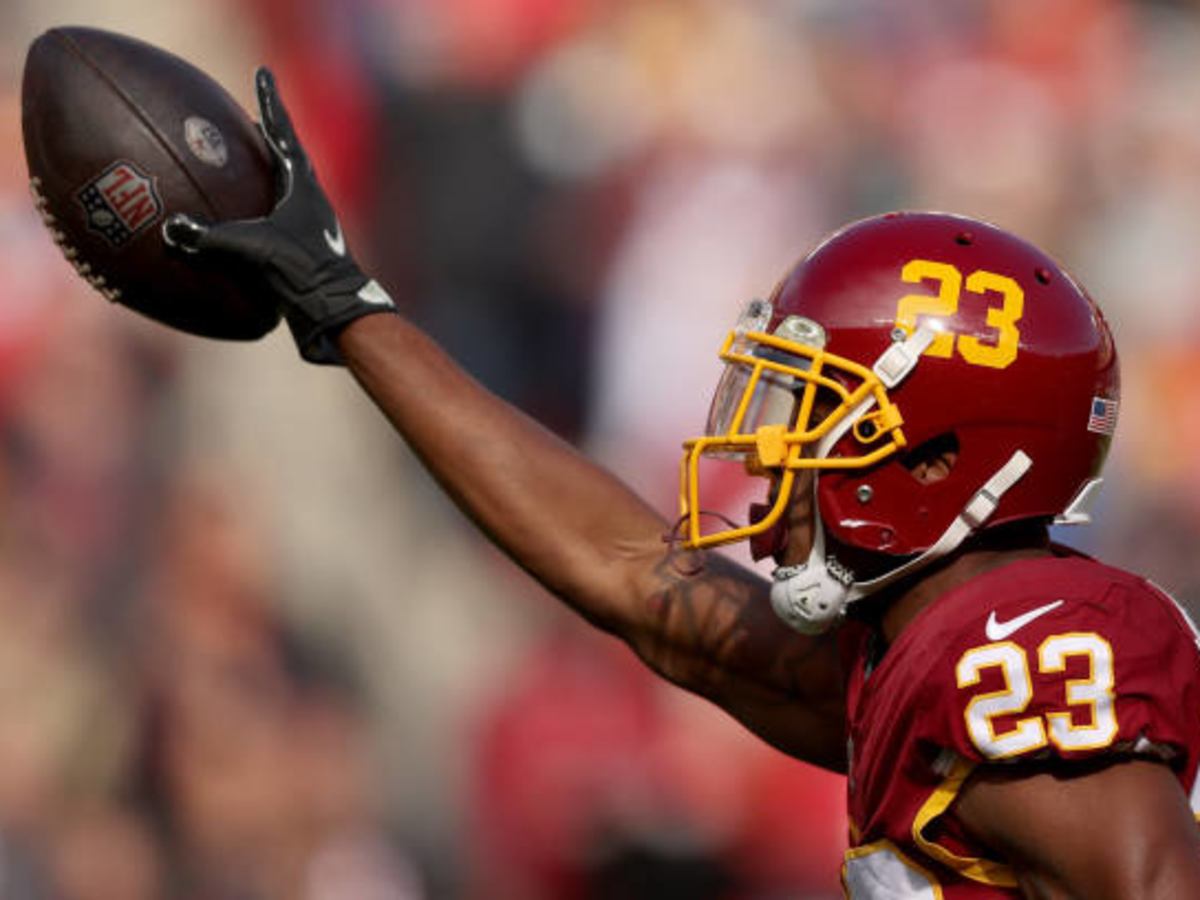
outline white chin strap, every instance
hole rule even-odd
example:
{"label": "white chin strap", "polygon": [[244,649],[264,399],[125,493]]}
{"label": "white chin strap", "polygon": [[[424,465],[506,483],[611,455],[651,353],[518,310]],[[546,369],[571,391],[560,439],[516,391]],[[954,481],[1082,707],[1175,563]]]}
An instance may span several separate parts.
{"label": "white chin strap", "polygon": [[827,630],[842,617],[848,604],[872,594],[920,570],[957,549],[964,540],[984,525],[994,513],[1002,497],[1032,467],[1032,460],[1022,450],[1018,450],[972,497],[935,543],[919,555],[882,576],[857,583],[850,572],[825,553],[824,534],[817,506],[814,502],[814,543],[808,559],[804,564],[777,568],[774,573],[770,596],[773,609],[786,623],[804,634],[818,634]]}
{"label": "white chin strap", "polygon": [[[801,565],[780,567],[775,570],[770,595],[773,610],[788,624],[804,634],[818,634],[827,630],[842,617],[849,603],[867,596],[921,569],[953,551],[992,516],[1002,497],[1030,468],[1032,461],[1022,450],[1018,451],[976,492],[938,540],[920,555],[882,576],[865,582],[854,582],[852,573],[826,554],[824,532],[820,518],[814,479],[814,541],[808,560]],[[893,343],[874,364],[873,371],[887,388],[894,388],[910,374],[936,335],[928,327],[919,327],[905,340]],[[875,402],[869,396],[824,437],[815,450],[817,458],[825,458],[834,445]]]}

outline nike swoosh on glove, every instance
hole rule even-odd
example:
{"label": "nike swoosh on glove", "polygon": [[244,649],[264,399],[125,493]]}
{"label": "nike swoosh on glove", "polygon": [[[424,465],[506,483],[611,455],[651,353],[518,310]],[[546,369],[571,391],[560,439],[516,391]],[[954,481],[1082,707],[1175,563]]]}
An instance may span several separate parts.
{"label": "nike swoosh on glove", "polygon": [[366,276],[347,250],[338,218],[318,182],[310,161],[299,141],[270,71],[264,67],[258,70],[255,77],[261,128],[276,161],[277,201],[272,213],[262,218],[208,224],[184,214],[171,215],[163,225],[163,238],[168,245],[189,254],[225,254],[251,263],[263,271],[302,356],[307,361],[324,364],[343,364],[334,339],[347,323],[367,314],[396,310],[394,302],[378,283]]}

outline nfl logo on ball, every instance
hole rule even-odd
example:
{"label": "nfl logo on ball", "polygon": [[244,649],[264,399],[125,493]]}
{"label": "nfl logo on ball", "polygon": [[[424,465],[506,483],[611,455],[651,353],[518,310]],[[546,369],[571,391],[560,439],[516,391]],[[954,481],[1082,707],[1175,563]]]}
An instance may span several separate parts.
{"label": "nfl logo on ball", "polygon": [[143,174],[131,163],[120,161],[111,166],[78,193],[78,199],[86,210],[88,230],[97,232],[114,247],[122,247],[161,216],[163,208],[151,178]]}

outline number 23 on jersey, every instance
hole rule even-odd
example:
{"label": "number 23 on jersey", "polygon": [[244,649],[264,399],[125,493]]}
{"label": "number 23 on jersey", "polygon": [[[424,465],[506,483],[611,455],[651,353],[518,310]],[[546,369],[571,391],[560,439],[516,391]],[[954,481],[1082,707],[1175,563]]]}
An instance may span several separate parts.
{"label": "number 23 on jersey", "polygon": [[[988,671],[999,673],[999,689],[974,694],[965,707],[964,716],[969,737],[981,754],[990,759],[1004,759],[1037,750],[1051,743],[1061,751],[1079,751],[1106,747],[1115,739],[1118,729],[1113,691],[1114,683],[1113,653],[1110,643],[1095,632],[1073,632],[1049,635],[1040,645],[1032,662],[1039,674],[1062,677],[1061,708],[1030,715],[1025,714],[1034,697],[1030,655],[1021,646],[1010,641],[995,642],[966,650],[956,665],[956,681],[960,690],[979,686]],[[1078,673],[1084,677],[1067,677],[1068,660],[1079,659]]]}

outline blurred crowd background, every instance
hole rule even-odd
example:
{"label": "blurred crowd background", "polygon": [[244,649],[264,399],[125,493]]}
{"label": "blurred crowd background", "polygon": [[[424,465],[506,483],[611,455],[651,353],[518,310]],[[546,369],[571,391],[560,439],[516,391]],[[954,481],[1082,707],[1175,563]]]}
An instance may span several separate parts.
{"label": "blurred crowd background", "polygon": [[990,219],[1043,245],[1073,270],[1110,316],[1123,358],[1124,404],[1098,524],[1063,539],[1144,572],[1195,609],[1200,603],[1200,404],[1192,395],[1200,364],[1200,3],[1058,0],[3,0],[0,18],[0,895],[9,900],[113,900],[729,898],[762,900],[835,897],[844,829],[841,781],[776,755],[704,704],[650,679],[623,648],[573,619],[477,537],[341,371],[302,366],[284,330],[253,346],[183,338],[107,304],[78,281],[45,234],[29,199],[20,140],[19,83],[27,43],[52,24],[96,24],[151,40],[197,62],[250,107],[253,66],[271,64],[361,261],[477,377],[598,457],[672,515],[679,441],[699,430],[720,368],[714,351],[743,301],[766,293],[794,257],[843,221],[894,208],[940,208]]}

